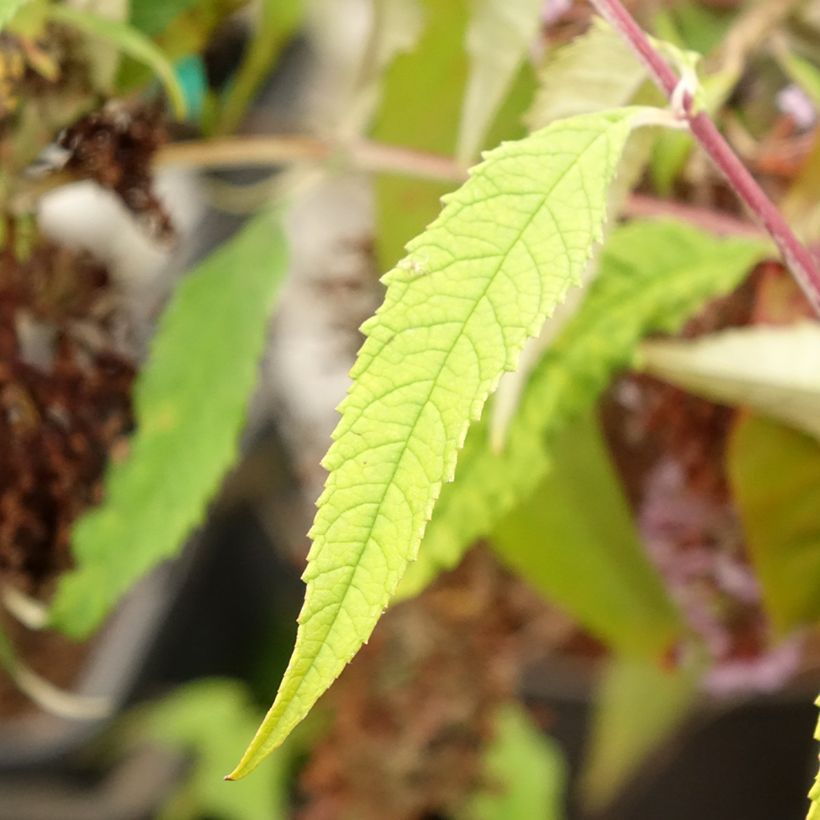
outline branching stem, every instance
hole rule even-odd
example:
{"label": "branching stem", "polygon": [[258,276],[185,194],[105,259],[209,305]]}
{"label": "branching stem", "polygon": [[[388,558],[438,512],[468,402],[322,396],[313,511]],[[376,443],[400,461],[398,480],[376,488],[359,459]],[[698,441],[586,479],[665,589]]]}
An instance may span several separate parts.
{"label": "branching stem", "polygon": [[[739,197],[770,234],[790,270],[817,313],[820,314],[820,270],[812,254],[798,239],[776,207],[740,160],[706,112],[695,110],[692,94],[687,91],[682,96],[679,114],[686,119],[693,136],[723,175]],[[599,13],[616,29],[646,65],[653,79],[670,100],[676,99],[680,78],[655,48],[646,34],[619,0],[589,0]]]}

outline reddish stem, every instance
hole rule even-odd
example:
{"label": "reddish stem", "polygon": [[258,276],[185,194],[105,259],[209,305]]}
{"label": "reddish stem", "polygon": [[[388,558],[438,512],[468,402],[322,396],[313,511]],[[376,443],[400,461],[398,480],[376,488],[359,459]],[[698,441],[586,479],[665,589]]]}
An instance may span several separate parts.
{"label": "reddish stem", "polygon": [[[739,197],[766,229],[774,241],[793,275],[817,313],[820,314],[820,270],[814,257],[795,235],[779,211],[737,156],[706,112],[695,112],[691,94],[687,93],[683,96],[681,114],[686,120],[693,135]],[[671,100],[680,78],[655,48],[645,33],[619,0],[589,0],[599,13],[616,29],[646,65],[654,81]]]}

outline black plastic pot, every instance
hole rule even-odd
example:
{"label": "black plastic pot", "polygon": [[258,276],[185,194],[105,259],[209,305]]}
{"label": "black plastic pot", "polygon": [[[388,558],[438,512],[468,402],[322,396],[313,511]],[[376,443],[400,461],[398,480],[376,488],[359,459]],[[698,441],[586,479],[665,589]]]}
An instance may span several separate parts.
{"label": "black plastic pot", "polygon": [[808,807],[807,794],[817,770],[817,750],[813,735],[817,720],[813,689],[801,686],[771,695],[759,695],[728,703],[703,702],[670,743],[644,764],[618,798],[604,810],[586,813],[576,791],[592,709],[593,680],[584,668],[564,666],[539,672],[527,681],[524,694],[527,702],[551,715],[550,734],[558,740],[570,765],[570,793],[567,820],[803,820]]}
{"label": "black plastic pot", "polygon": [[269,539],[245,508],[213,516],[205,532],[191,540],[181,558],[161,566],[131,591],[98,638],[74,690],[78,694],[109,698],[114,707],[108,718],[88,721],[67,721],[39,711],[0,724],[0,820],[137,820],[153,816],[185,771],[186,761],[179,755],[160,749],[139,749],[126,758],[112,761],[101,771],[96,743],[126,708],[145,697],[161,695],[176,684],[202,676],[225,675],[252,678],[261,643],[272,622],[294,623],[301,592],[297,570],[278,559]]}

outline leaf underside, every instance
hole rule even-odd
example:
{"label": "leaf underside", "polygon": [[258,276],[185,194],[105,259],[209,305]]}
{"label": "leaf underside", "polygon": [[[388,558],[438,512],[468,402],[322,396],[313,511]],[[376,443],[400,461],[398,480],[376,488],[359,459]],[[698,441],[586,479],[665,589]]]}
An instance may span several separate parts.
{"label": "leaf underside", "polygon": [[655,341],[644,343],[640,350],[640,365],[650,374],[707,399],[725,404],[745,406],[787,423],[820,439],[820,322],[806,320],[789,326],[754,326],[725,330],[694,340]]}
{"label": "leaf underside", "polygon": [[271,306],[286,267],[284,237],[269,213],[260,214],[232,240],[212,254],[180,284],[164,314],[152,344],[151,356],[135,387],[136,430],[127,460],[112,466],[106,478],[104,503],[88,512],[75,526],[71,545],[77,568],[62,577],[51,610],[51,625],[74,637],[86,637],[101,621],[125,591],[157,563],[173,555],[204,515],[206,506],[237,453],[238,438],[250,392],[255,382]]}
{"label": "leaf underside", "polygon": [[446,207],[427,231],[408,245],[408,254],[383,280],[389,286],[382,307],[362,328],[367,337],[352,372],[354,384],[340,408],[342,416],[324,463],[330,472],[311,533],[313,544],[304,578],[308,586],[294,652],[275,702],[232,777],[244,776],[287,736],[368,638],[417,550],[442,484],[453,478],[458,448],[503,371],[513,369],[525,340],[534,334],[583,271],[595,242],[600,239],[608,187],[639,109],[624,109],[561,121],[519,142],[507,143],[489,153],[460,190],[444,199]]}

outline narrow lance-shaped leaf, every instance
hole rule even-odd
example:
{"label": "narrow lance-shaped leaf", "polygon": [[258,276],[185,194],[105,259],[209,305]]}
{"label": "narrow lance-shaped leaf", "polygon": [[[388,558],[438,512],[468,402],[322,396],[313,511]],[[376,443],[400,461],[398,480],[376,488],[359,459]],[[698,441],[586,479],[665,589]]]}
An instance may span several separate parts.
{"label": "narrow lance-shaped leaf", "polygon": [[766,242],[744,239],[722,240],[686,225],[669,221],[631,223],[612,232],[602,254],[600,273],[579,311],[533,371],[507,435],[505,450],[491,451],[485,422],[471,430],[459,462],[458,481],[445,487],[423,543],[418,561],[410,567],[401,585],[402,596],[414,595],[442,570],[453,567],[476,538],[489,534],[501,518],[532,493],[550,465],[550,440],[570,421],[592,405],[618,369],[628,366],[642,337],[651,332],[675,330],[709,298],[731,291],[754,263],[767,254]]}
{"label": "narrow lance-shaped leaf", "polygon": [[504,370],[512,369],[527,338],[534,335],[573,282],[577,281],[601,232],[607,193],[626,139],[646,111],[633,108],[565,120],[516,143],[507,143],[489,153],[460,190],[445,198],[446,207],[427,231],[408,245],[408,255],[384,278],[388,288],[383,306],[363,327],[367,337],[352,372],[354,384],[340,408],[342,416],[324,463],[329,473],[311,534],[314,541],[304,578],[308,585],[294,652],[272,708],[232,777],[244,776],[287,736],[368,638],[399,583],[409,561],[413,560],[442,484],[452,479],[458,454],[471,420],[475,420]]}
{"label": "narrow lance-shaped leaf", "polygon": [[639,366],[649,373],[686,390],[720,403],[747,406],[820,438],[820,322],[806,321],[790,326],[756,326],[727,330],[692,341],[653,341],[644,343],[639,350]]}
{"label": "narrow lance-shaped leaf", "polygon": [[284,237],[270,213],[255,217],[238,236],[212,254],[180,284],[163,316],[152,345],[151,355],[135,386],[136,431],[126,461],[113,465],[107,476],[104,503],[87,514],[74,527],[72,546],[77,568],[62,577],[51,610],[51,624],[74,637],[83,637],[93,630],[121,596],[137,580],[160,561],[172,556],[203,516],[207,504],[234,459],[249,394],[255,381],[271,306],[286,267]]}

